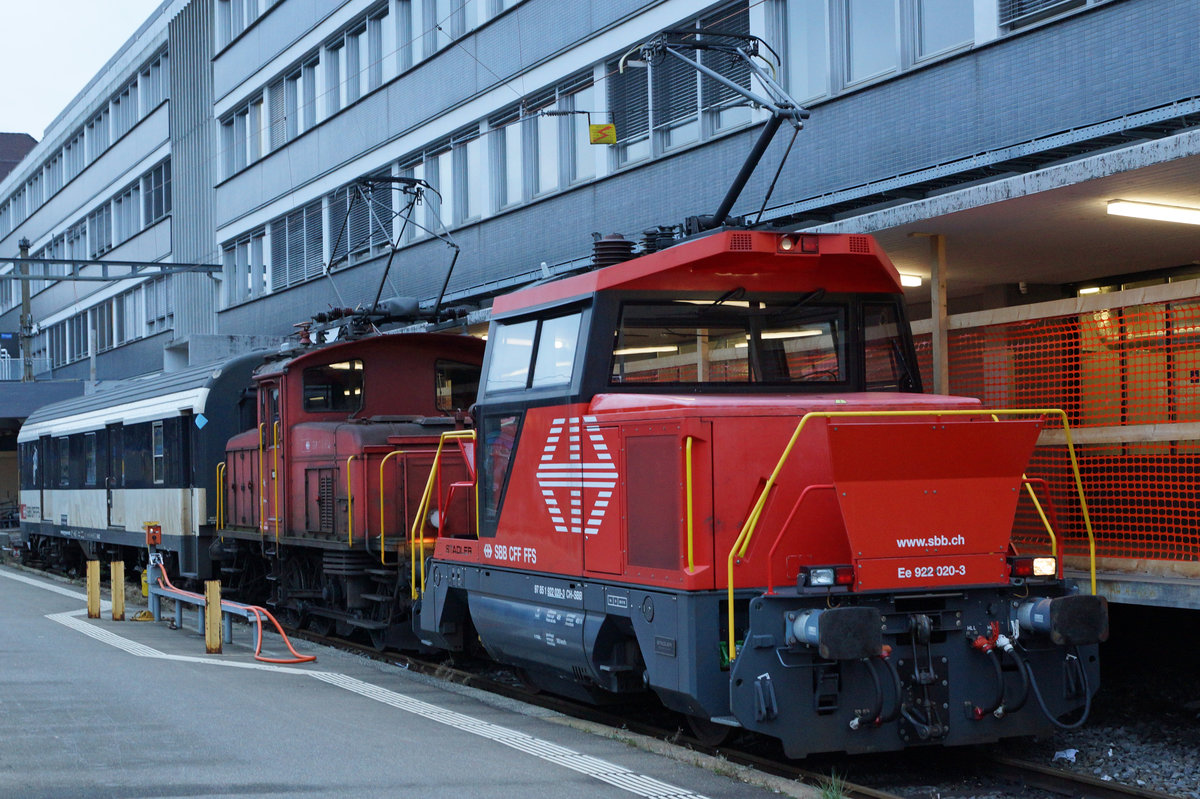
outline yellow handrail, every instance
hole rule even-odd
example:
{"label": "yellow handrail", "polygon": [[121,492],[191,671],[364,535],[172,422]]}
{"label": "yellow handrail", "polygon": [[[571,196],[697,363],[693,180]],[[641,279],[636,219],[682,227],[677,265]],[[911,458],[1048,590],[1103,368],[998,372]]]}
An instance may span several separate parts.
{"label": "yellow handrail", "polygon": [[685,448],[686,456],[685,472],[686,484],[686,515],[688,570],[690,572],[694,571],[694,536],[693,513],[693,465],[692,458],[693,436],[687,436]]}
{"label": "yellow handrail", "polygon": [[[418,506],[411,530],[410,543],[410,587],[411,599],[415,600],[424,592],[425,575],[424,523],[440,464],[440,458],[444,444],[447,440],[465,438],[475,440],[475,430],[456,430],[442,433],[439,442],[421,500]],[[478,488],[478,463],[476,463],[476,500]],[[478,532],[478,502],[476,501],[476,518]],[[420,580],[418,584],[418,560]],[[419,557],[416,556],[419,548]]]}
{"label": "yellow handrail", "polygon": [[[1026,490],[1043,524],[1050,539],[1052,551],[1052,556],[1057,557],[1057,546],[1056,535],[1053,530],[1046,514],[1031,485],[1026,481],[1025,486]],[[1023,474],[1021,479],[1026,480],[1026,476]]]}
{"label": "yellow handrail", "polygon": [[259,508],[260,522],[259,520],[260,540],[265,532],[267,524],[266,509],[266,487],[264,431],[265,423],[259,423],[258,428],[259,445],[258,448],[258,460],[260,484]]}
{"label": "yellow handrail", "polygon": [[404,454],[404,450],[396,450],[386,455],[380,462],[379,469],[379,501],[380,523],[380,560],[381,564],[386,565],[385,556],[385,525],[384,502],[384,464],[394,455]]}
{"label": "yellow handrail", "polygon": [[[216,469],[216,526],[219,531],[224,529],[224,520],[223,516],[224,510],[224,475],[226,467],[226,462],[218,462]],[[223,542],[223,535],[221,539]]]}
{"label": "yellow handrail", "polygon": [[274,476],[274,521],[276,544],[279,539],[280,515],[280,487],[281,481],[279,433],[280,423],[278,420],[273,423],[273,442],[275,451],[274,456],[275,463]]}
{"label": "yellow handrail", "polygon": [[353,528],[353,499],[351,483],[351,463],[358,456],[353,454],[347,458],[345,471],[346,471],[347,496],[348,508],[348,548],[352,548]]}
{"label": "yellow handrail", "polygon": [[1065,411],[1058,409],[1027,409],[971,410],[955,410],[852,411],[809,412],[802,417],[731,548],[727,561],[728,650],[730,663],[736,658],[734,596],[734,566],[736,558],[744,557],[762,512],[767,497],[801,433],[811,418],[914,417],[981,416],[985,414],[1012,416],[1057,416],[1062,422],[1086,531],[1089,539],[1091,593],[1096,594],[1095,540],[1085,498],[1074,445]]}

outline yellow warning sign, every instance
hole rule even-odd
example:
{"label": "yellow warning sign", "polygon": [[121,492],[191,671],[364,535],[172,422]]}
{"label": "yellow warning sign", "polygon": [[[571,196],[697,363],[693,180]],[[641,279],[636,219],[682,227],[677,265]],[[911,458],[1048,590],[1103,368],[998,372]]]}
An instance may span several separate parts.
{"label": "yellow warning sign", "polygon": [[590,143],[594,145],[617,144],[615,124],[589,124]]}

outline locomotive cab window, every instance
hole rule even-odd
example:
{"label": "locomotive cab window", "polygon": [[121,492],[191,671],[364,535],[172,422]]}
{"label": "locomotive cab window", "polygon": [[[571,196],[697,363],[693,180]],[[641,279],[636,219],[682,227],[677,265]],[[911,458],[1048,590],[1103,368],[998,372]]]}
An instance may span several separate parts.
{"label": "locomotive cab window", "polygon": [[847,306],[843,303],[820,302],[818,293],[766,299],[747,299],[742,296],[624,304],[614,337],[610,378],[612,384],[798,384],[839,383],[847,381],[846,336]]}
{"label": "locomotive cab window", "polygon": [[303,382],[304,410],[312,412],[355,412],[363,407],[364,374],[362,361],[356,359],[306,368],[303,373]]}
{"label": "locomotive cab window", "polygon": [[577,313],[541,320],[530,320],[509,324],[499,323],[494,326],[491,341],[493,352],[486,383],[487,392],[569,385],[572,379],[582,313]]}
{"label": "locomotive cab window", "polygon": [[913,372],[915,365],[911,363],[909,353],[896,306],[891,303],[868,302],[863,304],[865,388],[869,391],[896,391],[909,392],[917,390]]}
{"label": "locomotive cab window", "polygon": [[436,407],[441,411],[447,412],[464,411],[475,401],[478,389],[480,376],[480,367],[475,365],[445,360],[438,360],[435,365],[436,381]]}

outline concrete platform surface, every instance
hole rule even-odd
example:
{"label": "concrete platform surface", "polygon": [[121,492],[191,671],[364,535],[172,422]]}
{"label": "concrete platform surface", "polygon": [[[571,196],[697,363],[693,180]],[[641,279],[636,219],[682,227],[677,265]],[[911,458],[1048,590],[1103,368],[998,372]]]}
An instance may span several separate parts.
{"label": "concrete platform surface", "polygon": [[[297,650],[318,655],[316,663],[285,666],[255,662],[252,635],[242,626],[222,655],[205,655],[203,638],[192,629],[170,630],[165,622],[111,622],[106,602],[101,620],[87,620],[83,588],[0,565],[0,798],[61,799],[68,797],[387,797],[528,799],[745,797],[766,795],[765,789],[564,724],[558,714],[467,689],[456,689],[387,664],[298,641]],[[275,638],[272,653],[286,655]]]}

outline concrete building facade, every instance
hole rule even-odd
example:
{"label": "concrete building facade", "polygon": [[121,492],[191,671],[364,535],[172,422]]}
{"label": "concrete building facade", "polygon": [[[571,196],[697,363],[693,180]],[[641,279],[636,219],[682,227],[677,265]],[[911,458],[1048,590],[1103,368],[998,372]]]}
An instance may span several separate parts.
{"label": "concrete building facade", "polygon": [[[1013,327],[996,348],[954,360],[967,332],[1059,317],[1075,320],[1063,338],[1078,350],[1068,380],[1046,394],[1098,429],[1094,446],[1127,458],[1132,426],[1169,425],[1142,437],[1182,459],[1200,438],[1200,397],[1185,307],[1200,306],[1200,243],[1192,226],[1112,217],[1105,211],[1115,198],[1200,208],[1200,6],[1190,0],[719,0],[167,0],[49,127],[44,138],[0,184],[0,257],[15,257],[24,238],[34,257],[219,264],[219,272],[158,275],[148,268],[132,280],[95,284],[49,280],[33,284],[34,356],[39,378],[114,379],[208,359],[284,336],[317,311],[373,301],[392,242],[400,242],[383,295],[415,295],[428,305],[440,293],[451,258],[445,234],[462,249],[446,298],[484,308],[496,292],[586,261],[593,231],[639,238],[644,230],[714,210],[767,118],[727,88],[668,58],[641,63],[637,47],[664,29],[750,34],[762,39],[761,62],[812,113],[802,132],[774,141],[733,211],[789,228],[874,233],[914,284],[908,295],[927,352],[926,383],[1005,404],[1032,396],[1017,386],[1028,371]],[[356,180],[373,176],[422,179],[432,187],[407,224],[393,216],[410,198],[392,184],[373,189],[371,206],[357,201]],[[21,298],[15,280],[0,280],[0,332],[17,330]],[[759,89],[748,69],[710,51],[696,57],[747,89]],[[616,144],[591,145],[588,122],[615,124]],[[1134,354],[1134,341],[1167,342],[1170,352]],[[1168,322],[1130,322],[1134,309],[1149,307]],[[1171,523],[1200,540],[1200,517]],[[970,376],[975,368],[1000,370],[991,382]],[[1194,540],[1173,561],[1196,561]]]}

